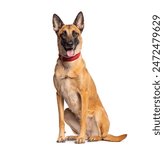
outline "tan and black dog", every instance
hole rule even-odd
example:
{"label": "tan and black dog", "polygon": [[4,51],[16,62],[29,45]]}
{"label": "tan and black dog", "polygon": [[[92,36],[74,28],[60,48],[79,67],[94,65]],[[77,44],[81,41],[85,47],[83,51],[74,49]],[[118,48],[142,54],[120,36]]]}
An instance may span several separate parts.
{"label": "tan and black dog", "polygon": [[[99,98],[94,82],[91,77],[87,69],[86,68],[85,63],[81,55],[82,43],[82,39],[81,34],[83,30],[84,26],[84,20],[83,13],[80,11],[75,19],[73,24],[69,25],[65,25],[59,17],[55,13],[53,16],[53,28],[57,35],[58,43],[59,57],[55,69],[54,80],[54,84],[56,88],[57,92],[56,93],[58,106],[59,116],[59,134],[57,142],[63,142],[66,140],[75,140],[75,143],[84,143],[86,139],[89,141],[96,141],[103,140],[115,142],[118,142],[124,139],[128,135],[124,134],[119,136],[115,136],[108,134],[109,127],[110,125],[108,117],[106,112]],[[69,136],[65,137],[65,121],[77,136]],[[64,99],[68,105],[68,108],[64,110]]]}

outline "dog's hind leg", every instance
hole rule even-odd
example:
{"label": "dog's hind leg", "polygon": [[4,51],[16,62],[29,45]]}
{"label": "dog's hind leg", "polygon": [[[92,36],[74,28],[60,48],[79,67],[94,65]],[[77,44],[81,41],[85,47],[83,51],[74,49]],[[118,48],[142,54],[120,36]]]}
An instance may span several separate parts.
{"label": "dog's hind leg", "polygon": [[[94,117],[93,116],[91,117],[87,117],[86,123],[87,123],[86,135],[86,139],[91,142],[92,141],[98,141],[102,139],[100,135],[100,132],[97,125]],[[66,109],[65,109],[64,113],[64,117],[65,121],[70,127],[75,134],[79,135],[80,131],[80,121],[72,111],[68,108]],[[68,136],[67,135],[66,140],[76,140],[78,136]]]}
{"label": "dog's hind leg", "polygon": [[98,141],[102,140],[100,132],[100,128],[99,130],[98,125],[96,121],[94,116],[90,117],[88,117],[87,120],[87,129],[88,141],[91,142]]}
{"label": "dog's hind leg", "polygon": [[[65,108],[64,114],[64,118],[66,123],[68,124],[75,134],[79,134],[80,132],[80,122],[78,118],[76,117],[74,113],[72,113],[72,112],[68,107],[66,110]],[[68,136],[67,135],[66,140],[76,140],[78,136]]]}

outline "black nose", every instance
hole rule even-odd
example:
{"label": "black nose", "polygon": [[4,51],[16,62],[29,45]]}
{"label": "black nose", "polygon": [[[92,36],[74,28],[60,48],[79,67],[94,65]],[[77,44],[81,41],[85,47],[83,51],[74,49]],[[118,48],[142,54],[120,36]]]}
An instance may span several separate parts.
{"label": "black nose", "polygon": [[69,47],[73,46],[73,41],[72,40],[67,42],[68,46],[71,46]]}

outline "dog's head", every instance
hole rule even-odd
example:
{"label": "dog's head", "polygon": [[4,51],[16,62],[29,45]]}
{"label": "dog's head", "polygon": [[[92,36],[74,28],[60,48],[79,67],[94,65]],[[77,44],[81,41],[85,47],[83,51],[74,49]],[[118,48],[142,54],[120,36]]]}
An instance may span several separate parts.
{"label": "dog's head", "polygon": [[69,25],[65,25],[58,15],[54,14],[53,17],[53,28],[56,33],[58,38],[58,42],[59,54],[64,57],[72,57],[80,52],[82,47],[82,39],[81,34],[83,30],[84,26],[84,20],[83,13],[81,12],[79,12],[74,21],[73,24]]}

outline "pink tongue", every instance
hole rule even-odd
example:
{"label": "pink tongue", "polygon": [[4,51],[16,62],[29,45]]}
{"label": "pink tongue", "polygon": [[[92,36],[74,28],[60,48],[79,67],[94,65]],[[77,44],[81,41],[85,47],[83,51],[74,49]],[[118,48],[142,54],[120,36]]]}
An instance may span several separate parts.
{"label": "pink tongue", "polygon": [[66,52],[68,57],[70,57],[74,56],[74,50],[69,50]]}

